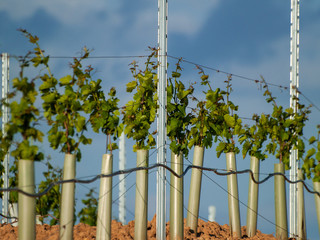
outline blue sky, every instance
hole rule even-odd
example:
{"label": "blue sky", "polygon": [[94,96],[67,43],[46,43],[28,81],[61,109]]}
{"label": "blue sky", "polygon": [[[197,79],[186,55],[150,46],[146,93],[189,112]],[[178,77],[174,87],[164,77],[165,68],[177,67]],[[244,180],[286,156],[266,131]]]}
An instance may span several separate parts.
{"label": "blue sky", "polygon": [[[290,1],[271,0],[267,1],[247,0],[243,1],[201,0],[169,0],[168,45],[168,54],[231,73],[259,80],[261,74],[269,82],[289,87],[289,77]],[[40,37],[40,45],[50,56],[77,56],[84,46],[94,50],[90,56],[114,56],[147,55],[148,46],[157,47],[157,1],[140,0],[136,1],[71,0],[67,1],[59,0],[54,1],[42,0],[2,0],[0,4],[0,52],[7,52],[12,55],[23,55],[32,47],[16,29],[23,28]],[[300,18],[300,91],[319,107],[320,47],[319,43],[320,33],[320,4],[318,0],[301,1]],[[128,65],[133,59],[90,59],[85,62],[91,64],[97,71],[95,77],[103,79],[106,92],[111,86],[116,86],[122,105],[130,98],[125,92],[125,85],[131,78]],[[258,85],[234,76],[232,100],[239,106],[239,116],[249,117],[254,113],[268,112],[271,108],[266,105]],[[228,223],[227,202],[227,195],[218,185],[226,189],[226,178],[209,174],[216,184],[204,176],[200,216],[208,218],[208,205],[215,205],[217,209],[216,221],[222,224]],[[83,148],[83,160],[78,164],[77,177],[91,176],[99,173],[103,151],[104,137],[89,133],[95,139],[92,146]],[[273,190],[273,180],[261,185],[259,206],[260,214],[274,222]],[[309,193],[305,193],[306,203],[308,238],[316,240],[318,236],[314,199]],[[51,59],[51,67],[57,78],[69,73],[68,63],[72,59]],[[205,152],[205,167],[225,168],[225,158],[216,159],[213,149]],[[155,172],[150,174],[149,202],[149,220],[155,214]],[[313,134],[320,115],[316,108],[312,108],[312,113],[304,134],[307,138]],[[186,83],[197,80],[197,72],[194,65],[183,63],[184,70],[182,78]],[[278,88],[270,88],[282,106],[289,107],[289,93]],[[209,70],[205,70],[216,87],[223,87],[226,75]],[[248,175],[238,177],[239,182],[240,200],[246,203]],[[135,167],[135,156],[132,152],[132,142],[127,140],[127,167]],[[260,218],[257,227],[268,234],[276,231],[273,225]],[[271,157],[261,164],[261,172],[268,173],[273,172],[273,164],[277,162]],[[44,143],[42,150],[53,156],[56,164],[62,167],[63,155],[52,152]],[[77,192],[78,206],[81,206],[80,201],[88,191],[87,186],[78,185]],[[134,211],[134,187],[127,194],[129,210]],[[249,160],[238,156],[238,169],[249,169]],[[12,59],[10,73],[11,79],[17,74],[18,68],[16,60]],[[188,189],[190,178],[189,173],[185,180],[185,206],[188,201]],[[38,162],[35,167],[38,174],[36,179],[39,183],[43,166]],[[241,224],[245,226],[246,208],[241,205]],[[156,154],[151,150],[150,163],[156,163]],[[134,174],[128,177],[127,188],[134,180]],[[114,167],[116,171],[118,156],[116,151]],[[169,62],[171,67],[176,61],[170,57]],[[133,216],[127,212],[127,220],[132,220]],[[98,189],[98,182],[89,186]],[[114,205],[114,215],[117,216],[117,205]],[[310,104],[305,98],[301,97],[303,103]],[[117,198],[117,187],[113,198]],[[193,161],[191,150],[189,160]],[[142,64],[144,59],[136,59]]]}

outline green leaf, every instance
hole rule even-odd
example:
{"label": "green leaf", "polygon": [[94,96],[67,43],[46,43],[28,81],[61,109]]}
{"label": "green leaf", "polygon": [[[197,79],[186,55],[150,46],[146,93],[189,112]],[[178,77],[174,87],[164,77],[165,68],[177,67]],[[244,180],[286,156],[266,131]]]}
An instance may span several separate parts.
{"label": "green leaf", "polygon": [[128,83],[127,82],[126,88],[127,86],[126,90],[127,92],[131,92],[135,89],[137,85],[137,81],[132,81]]}
{"label": "green leaf", "polygon": [[312,143],[316,142],[316,139],[313,135],[309,140],[309,144],[314,144]]}
{"label": "green leaf", "polygon": [[227,125],[232,128],[235,126],[235,121],[234,117],[230,116],[229,114],[225,114],[224,117],[224,119]]}
{"label": "green leaf", "polygon": [[202,82],[203,81],[207,80],[209,76],[207,75],[202,75],[201,78]]}
{"label": "green leaf", "polygon": [[250,144],[251,143],[247,141],[243,144],[242,153],[243,158],[245,158],[252,145]]}
{"label": "green leaf", "polygon": [[66,75],[68,76],[63,77],[59,80],[62,85],[66,85],[71,83],[72,79],[73,78],[69,75]]}
{"label": "green leaf", "polygon": [[179,78],[181,75],[181,73],[177,72],[172,72],[172,77],[175,78]]}
{"label": "green leaf", "polygon": [[50,92],[52,93],[49,93],[45,95],[42,96],[42,100],[43,99],[45,103],[51,103],[55,101],[56,99],[56,93],[54,92]]}
{"label": "green leaf", "polygon": [[225,149],[226,147],[226,143],[222,142],[220,142],[216,148],[217,156],[219,158],[221,154]]}
{"label": "green leaf", "polygon": [[315,154],[316,152],[317,151],[313,148],[312,148],[308,150],[306,157],[309,158]]}
{"label": "green leaf", "polygon": [[53,82],[45,81],[40,85],[39,90],[42,91],[49,89],[55,86]]}

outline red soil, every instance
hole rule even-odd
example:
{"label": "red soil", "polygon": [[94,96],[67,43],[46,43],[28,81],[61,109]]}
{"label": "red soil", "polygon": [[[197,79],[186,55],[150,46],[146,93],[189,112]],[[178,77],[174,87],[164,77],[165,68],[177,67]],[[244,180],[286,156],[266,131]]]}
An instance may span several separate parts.
{"label": "red soil", "polygon": [[[230,229],[228,225],[221,226],[215,222],[206,222],[202,220],[198,220],[198,229],[197,233],[192,233],[189,228],[184,228],[184,239],[201,239],[205,240],[214,239],[232,239],[230,235]],[[113,220],[112,223],[112,240],[129,239],[134,239],[134,221],[129,222],[128,224],[123,226],[120,222]],[[59,226],[50,226],[46,224],[42,225],[36,225],[36,240],[58,240],[59,232]],[[80,223],[74,227],[74,240],[84,240],[95,239],[96,231],[96,227],[92,227],[88,225]],[[18,239],[18,228],[14,227],[9,224],[0,224],[0,239],[13,240]],[[258,230],[256,236],[249,238],[245,235],[245,231],[246,227],[242,227],[242,239],[251,239],[258,240],[256,239],[272,240],[277,239],[271,234],[263,234]],[[148,239],[156,239],[156,218],[154,217],[148,224]],[[167,240],[169,239],[169,225],[167,222],[166,232],[167,236]]]}

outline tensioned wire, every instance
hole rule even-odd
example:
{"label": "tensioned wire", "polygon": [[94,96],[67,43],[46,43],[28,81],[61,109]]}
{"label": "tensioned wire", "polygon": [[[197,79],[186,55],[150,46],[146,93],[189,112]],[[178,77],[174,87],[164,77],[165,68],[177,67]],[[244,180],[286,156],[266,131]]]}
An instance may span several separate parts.
{"label": "tensioned wire", "polygon": [[[112,186],[111,190],[110,190],[106,193],[97,199],[99,199],[103,197],[111,191],[116,187],[130,175],[130,173],[127,173],[124,178]],[[111,202],[117,204],[116,202],[120,197],[128,192],[135,184],[134,182],[129,188],[126,188],[126,190],[121,196],[117,196],[119,197]],[[8,219],[17,219],[17,217],[14,217],[6,216],[0,213],[0,217],[1,216]],[[89,177],[98,176],[96,175],[92,175],[88,176],[83,176],[78,178],[79,180],[88,178]],[[155,149],[149,156],[149,158],[156,153],[157,149]],[[134,216],[134,215],[130,210],[125,207],[128,212]],[[80,185],[88,189],[90,188],[86,187],[83,183],[80,183]],[[149,174],[156,171],[158,170],[152,170],[154,171],[150,171]],[[99,195],[94,189],[93,188],[93,192]],[[39,186],[41,184],[35,184],[35,186]],[[43,164],[44,165],[46,164],[42,162],[41,162],[39,162]],[[49,214],[48,214],[49,216],[54,217]]]}
{"label": "tensioned wire", "polygon": [[[277,227],[282,229],[283,230],[288,230],[279,226],[275,223],[265,217],[258,212],[257,212],[251,208],[237,197],[233,195],[227,190],[215,181],[204,172],[202,172],[209,180],[215,184],[221,189],[229,195],[235,199],[240,203],[246,208],[249,209],[255,213],[255,214],[269,223]],[[255,183],[255,179],[252,174],[251,177],[251,178]],[[191,163],[188,159],[186,160],[190,163]],[[295,235],[291,233],[290,233],[288,234]],[[252,171],[251,173],[253,174]]]}
{"label": "tensioned wire", "polygon": [[[166,56],[172,59],[179,60],[179,59],[183,62],[196,66],[213,71],[238,78],[243,80],[252,81],[250,82],[265,84],[269,86],[272,86],[280,88],[280,89],[289,90],[289,87],[269,82],[265,82],[261,80],[254,78],[242,75],[221,70],[217,68],[202,64],[197,63],[193,61],[187,60],[181,57],[171,56],[173,55],[168,55]],[[86,58],[91,59],[121,59],[140,58],[145,58],[150,56],[148,55],[127,55],[119,56],[113,55],[115,56],[90,56]],[[312,106],[320,112],[320,107],[316,105],[313,101],[300,90],[296,91],[303,96]],[[71,59],[81,57],[79,56],[51,56],[49,55],[50,58],[55,59]],[[9,55],[9,57],[16,58],[24,58],[21,56],[13,55],[13,56]],[[1,57],[3,55],[1,54],[0,54]]]}
{"label": "tensioned wire", "polygon": [[[120,174],[124,174],[129,173],[140,170],[150,170],[154,168],[161,167],[165,168],[172,174],[176,177],[180,178],[185,176],[188,171],[193,168],[199,169],[203,171],[211,171],[218,175],[223,176],[233,174],[237,174],[250,173],[251,179],[257,184],[261,184],[265,182],[272,177],[276,175],[282,175],[286,181],[292,184],[299,183],[297,182],[302,182],[307,191],[311,193],[316,194],[320,197],[320,193],[318,192],[310,191],[306,185],[303,180],[294,181],[290,181],[285,175],[281,173],[277,173],[269,174],[267,177],[260,181],[256,181],[251,170],[248,169],[239,171],[231,171],[226,173],[222,173],[217,170],[218,169],[202,167],[191,165],[187,165],[187,167],[181,175],[176,174],[171,168],[165,165],[161,164],[155,164],[149,167],[139,167],[126,170],[117,171],[112,174],[105,175],[105,174],[96,175],[94,178],[87,180],[74,179],[59,181],[49,184],[47,189],[39,193],[32,194],[25,192],[18,188],[7,188],[9,189],[0,188],[0,192],[9,191],[16,191],[31,197],[39,197],[47,193],[54,185],[66,183],[71,182],[85,184],[91,183],[102,177],[112,177]],[[214,183],[229,194],[231,194],[227,190],[217,183],[205,173],[202,173],[207,177]],[[272,224],[275,225],[273,222],[261,215],[261,214],[257,213],[257,215]],[[248,206],[240,200],[238,199],[241,204],[248,208]]]}
{"label": "tensioned wire", "polygon": [[86,180],[82,180],[77,178],[73,179],[63,180],[50,183],[46,189],[41,192],[32,194],[24,191],[19,188],[0,188],[0,192],[12,192],[10,191],[18,192],[30,197],[39,197],[45,195],[53,186],[71,182],[75,183],[79,183],[88,184],[93,182],[101,178],[107,177],[111,177],[116,176],[120,174],[126,174],[141,170],[151,170],[155,168],[162,167],[167,170],[175,176],[179,178],[184,177],[187,173],[187,172],[193,168],[199,169],[203,171],[209,171],[214,173],[220,176],[224,176],[234,174],[240,174],[249,173],[253,181],[257,184],[261,184],[267,181],[271,178],[277,175],[279,176],[283,176],[286,181],[291,184],[302,183],[305,188],[308,192],[312,194],[317,194],[320,198],[320,193],[315,191],[311,191],[307,186],[303,180],[292,181],[287,178],[285,174],[279,173],[271,173],[266,177],[260,181],[256,181],[254,177],[254,173],[249,169],[242,170],[238,171],[220,172],[215,168],[201,167],[194,165],[188,165],[184,172],[180,175],[174,172],[171,168],[166,165],[162,164],[154,164],[148,167],[137,167],[124,170],[120,170],[115,172],[111,174],[100,174],[90,179]]}

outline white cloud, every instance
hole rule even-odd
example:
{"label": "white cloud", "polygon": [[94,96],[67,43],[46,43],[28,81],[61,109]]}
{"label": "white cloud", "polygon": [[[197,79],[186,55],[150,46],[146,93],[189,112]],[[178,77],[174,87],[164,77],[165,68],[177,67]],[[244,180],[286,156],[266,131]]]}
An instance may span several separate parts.
{"label": "white cloud", "polygon": [[289,85],[289,72],[290,68],[289,65],[290,55],[289,42],[289,38],[284,37],[269,43],[268,46],[261,46],[261,48],[265,47],[270,49],[271,54],[266,55],[254,64],[251,61],[248,65],[246,62],[233,62],[232,64],[231,71],[239,74],[253,78],[258,78],[261,74],[267,81],[282,85]]}
{"label": "white cloud", "polygon": [[169,32],[174,33],[178,33],[188,35],[192,35],[197,33],[201,29],[203,25],[207,20],[220,2],[220,0],[197,0],[199,1],[191,0],[176,0],[174,1],[170,1],[168,8],[169,13],[168,22],[168,28]]}
{"label": "white cloud", "polygon": [[[289,79],[290,50],[289,47],[290,42],[289,36],[286,36],[269,43],[266,47],[270,50],[271,54],[266,55],[255,64],[246,64],[246,62],[234,62],[230,65],[232,66],[230,71],[248,76],[258,77],[262,75],[269,81],[274,83],[288,86],[290,84]],[[319,79],[320,71],[319,67],[320,57],[320,45],[318,44],[320,35],[320,20],[310,25],[300,28],[300,85],[310,88],[315,88],[319,87]]]}
{"label": "white cloud", "polygon": [[86,21],[86,17],[93,12],[97,12],[103,10],[110,14],[114,12],[121,7],[122,1],[116,1],[94,0],[90,1],[84,0],[67,0],[69,1],[61,0],[31,0],[27,1],[15,0],[4,0],[0,2],[0,8],[2,11],[6,11],[13,20],[23,20],[32,16],[35,12],[39,10],[43,10],[49,13],[59,21],[69,25],[72,24],[81,22]]}
{"label": "white cloud", "polygon": [[[157,41],[157,31],[158,27],[157,18],[157,8],[155,5],[154,8],[151,7],[138,10],[134,15],[129,24],[128,29],[125,34],[127,41],[129,38],[131,43],[132,42],[140,45],[142,42],[146,49],[147,45],[144,44],[150,44],[155,42],[153,41]],[[155,46],[150,46],[153,47]]]}
{"label": "white cloud", "polygon": [[[260,74],[264,77],[267,82],[289,87],[290,85],[290,61],[289,38],[283,37],[269,43],[268,47],[272,53],[262,58],[255,64],[244,62],[233,62],[228,66],[222,67],[222,69],[240,75],[255,79],[259,79]],[[300,40],[300,83],[299,90],[319,107],[319,98],[317,94],[319,87],[319,80],[320,72],[319,68],[320,56],[320,48],[318,42],[320,32],[319,30],[320,22],[305,29],[304,34],[301,33]],[[234,87],[234,92],[231,99],[238,104],[242,116],[251,116],[252,113],[258,113],[267,111],[271,111],[265,103],[263,95],[264,90],[259,88],[259,85],[245,80],[234,77],[233,83]],[[270,87],[273,94],[277,98],[277,102],[281,105],[289,107],[289,91],[283,91],[276,87]],[[313,127],[315,119],[319,119],[319,113],[314,107],[312,110],[313,114],[308,124]],[[302,103],[307,105],[311,104],[308,100],[301,96]],[[306,128],[307,136],[311,135]],[[256,91],[258,87],[261,91]]]}
{"label": "white cloud", "polygon": [[[120,11],[125,6],[125,2],[121,0],[114,1],[96,0],[89,1],[85,0],[35,0],[24,1],[20,0],[4,0],[0,2],[0,9],[8,14],[13,21],[22,21],[31,17],[38,11],[44,11],[49,14],[64,25],[76,27],[85,24],[96,14],[106,14],[107,18],[106,26],[116,26],[120,27],[123,22],[125,17]],[[203,25],[220,2],[220,0],[175,0],[169,2],[168,11],[169,9],[169,22],[168,29],[170,33],[177,33],[189,36],[195,34],[200,31]],[[143,4],[143,0],[139,9],[139,14],[135,15],[136,19],[132,19],[133,30],[147,29],[152,24],[157,24],[157,4]]]}

